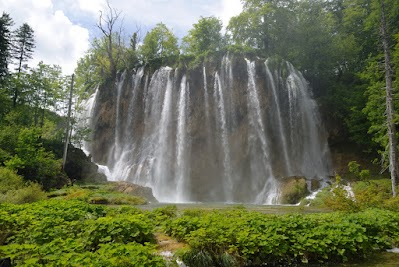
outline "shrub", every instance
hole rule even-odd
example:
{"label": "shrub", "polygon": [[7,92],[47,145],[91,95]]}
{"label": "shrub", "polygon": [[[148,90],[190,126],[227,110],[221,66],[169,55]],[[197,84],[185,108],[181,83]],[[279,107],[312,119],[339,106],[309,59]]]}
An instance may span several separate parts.
{"label": "shrub", "polygon": [[166,233],[189,244],[191,248],[180,251],[179,255],[188,266],[287,266],[303,264],[313,264],[325,262],[335,263],[360,260],[368,256],[376,250],[384,250],[388,247],[396,246],[399,239],[399,215],[393,212],[377,210],[368,210],[364,212],[350,214],[340,213],[300,215],[291,214],[285,215],[270,215],[237,210],[233,211],[214,211],[197,216],[193,214],[184,215],[171,221],[165,229]]}
{"label": "shrub", "polygon": [[88,221],[84,228],[85,230],[84,236],[86,241],[86,247],[95,250],[98,248],[101,243],[122,243],[126,244],[132,242],[143,244],[147,242],[154,242],[155,238],[153,234],[154,227],[151,221],[143,215],[139,214],[135,215],[124,215],[122,214],[115,217],[101,217],[93,221]]}
{"label": "shrub", "polygon": [[121,207],[117,209],[108,209],[103,206],[91,205],[82,201],[74,200],[65,201],[52,199],[31,204],[18,205],[8,204],[0,204],[0,257],[10,257],[14,266],[152,266],[157,267],[166,265],[162,257],[155,254],[155,246],[147,242],[155,243],[153,232],[154,227],[150,219],[137,209],[132,207]]}
{"label": "shrub", "polygon": [[391,189],[391,183],[389,179],[380,179],[382,180],[365,181],[367,182],[361,181],[357,182],[353,184],[353,190],[355,194],[356,198],[357,206],[358,204],[361,208],[378,207],[382,207],[385,201],[391,198],[392,194]]}
{"label": "shrub", "polygon": [[121,196],[110,197],[109,202],[111,203],[109,204],[122,205],[143,205],[147,203],[147,202],[144,198],[136,196],[125,195],[121,195]]}
{"label": "shrub", "polygon": [[72,267],[89,266],[95,267],[100,266],[118,267],[122,266],[127,267],[164,267],[165,263],[161,256],[155,255],[155,249],[151,246],[146,246],[135,243],[122,244],[118,243],[108,244],[102,244],[98,250],[93,252],[85,251],[79,243],[72,239],[57,239],[47,244],[40,246],[33,244],[14,244],[0,247],[0,255],[10,255],[12,261],[15,265],[30,266],[68,266]]}
{"label": "shrub", "polygon": [[325,197],[324,201],[324,205],[329,208],[333,210],[346,211],[358,211],[360,207],[359,206],[357,202],[349,195],[347,190],[345,190],[343,185],[337,184],[339,185],[334,185],[332,189],[329,194]]}
{"label": "shrub", "polygon": [[89,198],[88,202],[92,204],[109,204],[109,200],[107,198],[100,196],[97,196]]}
{"label": "shrub", "polygon": [[4,194],[8,191],[11,190],[15,190],[23,187],[24,185],[23,178],[20,176],[16,174],[16,172],[10,169],[2,167],[0,167],[0,194]]}
{"label": "shrub", "polygon": [[0,203],[5,202],[13,203],[16,204],[31,203],[37,201],[46,199],[47,197],[46,193],[44,192],[39,184],[35,183],[28,183],[27,186],[14,190],[10,190],[5,194],[1,196],[0,197]]}
{"label": "shrub", "polygon": [[385,200],[383,204],[383,207],[389,210],[399,212],[399,196],[397,196],[393,198],[391,197]]}
{"label": "shrub", "polygon": [[159,226],[169,222],[169,219],[177,217],[177,207],[174,205],[168,205],[168,206],[157,208],[154,209],[149,215],[152,220],[153,218],[154,223]]}
{"label": "shrub", "polygon": [[66,183],[66,178],[62,173],[61,160],[56,160],[54,154],[44,149],[41,142],[41,138],[42,130],[39,128],[25,128],[20,131],[18,137],[17,145],[15,149],[16,154],[4,164],[9,168],[15,170],[27,180],[40,183],[46,189],[48,189]]}

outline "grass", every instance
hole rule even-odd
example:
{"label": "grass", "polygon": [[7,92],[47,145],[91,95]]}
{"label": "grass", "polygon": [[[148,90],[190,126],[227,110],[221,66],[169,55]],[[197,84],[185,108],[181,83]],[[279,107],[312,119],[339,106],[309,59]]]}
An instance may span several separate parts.
{"label": "grass", "polygon": [[77,199],[82,200],[88,203],[93,204],[122,205],[142,205],[147,204],[147,200],[143,198],[138,196],[134,196],[127,194],[119,192],[115,189],[115,185],[110,183],[103,183],[101,184],[77,185],[65,187],[61,189],[50,192],[48,195],[49,198],[62,199],[66,200]]}

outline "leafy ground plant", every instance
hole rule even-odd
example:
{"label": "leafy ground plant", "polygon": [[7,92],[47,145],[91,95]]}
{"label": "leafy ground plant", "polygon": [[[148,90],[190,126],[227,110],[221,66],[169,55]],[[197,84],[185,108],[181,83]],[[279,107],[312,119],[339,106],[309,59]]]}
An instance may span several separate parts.
{"label": "leafy ground plant", "polygon": [[180,252],[181,258],[190,266],[285,266],[327,263],[338,263],[361,260],[366,258],[376,251],[382,250],[397,245],[399,240],[397,225],[399,225],[399,214],[390,211],[378,210],[369,210],[362,212],[349,214],[345,213],[337,213],[298,215],[293,214],[283,215],[270,215],[240,210],[233,211],[212,211],[195,217],[195,213],[184,215],[172,220],[165,228],[165,232],[182,241],[186,242],[191,248]]}
{"label": "leafy ground plant", "polygon": [[80,200],[49,200],[30,204],[19,205],[5,204],[0,204],[0,257],[10,257],[14,266],[152,266],[156,267],[167,265],[162,257],[155,254],[155,227],[147,213],[131,207],[112,208],[96,205],[92,205]]}

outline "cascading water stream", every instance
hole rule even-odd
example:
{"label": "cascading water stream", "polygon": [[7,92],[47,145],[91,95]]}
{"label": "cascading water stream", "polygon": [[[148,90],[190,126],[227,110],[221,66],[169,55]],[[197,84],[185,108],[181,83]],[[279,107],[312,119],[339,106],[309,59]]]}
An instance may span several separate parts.
{"label": "cascading water stream", "polygon": [[256,198],[256,203],[261,203],[272,204],[276,202],[277,188],[277,184],[274,178],[270,158],[269,160],[269,155],[270,151],[267,142],[265,134],[265,127],[262,120],[262,113],[261,109],[256,85],[255,76],[255,63],[245,59],[247,64],[248,80],[248,100],[249,120],[251,127],[255,132],[255,137],[249,137],[253,140],[255,138],[261,141],[263,170],[262,175],[266,176],[267,178],[264,183],[263,188]]}
{"label": "cascading water stream", "polygon": [[228,132],[227,128],[225,108],[223,95],[223,91],[221,81],[218,73],[216,71],[215,75],[214,92],[214,98],[217,104],[217,115],[220,126],[221,133],[220,134],[221,139],[224,158],[223,160],[224,172],[224,181],[223,185],[226,201],[231,202],[232,200],[230,196],[233,190],[231,165],[230,152],[228,141]]}
{"label": "cascading water stream", "polygon": [[187,193],[186,188],[186,184],[189,180],[187,170],[190,166],[187,166],[189,161],[187,157],[189,156],[188,150],[189,142],[187,136],[187,128],[186,130],[187,122],[187,105],[189,97],[189,90],[188,86],[186,82],[186,76],[183,76],[180,87],[180,92],[178,110],[178,114],[177,135],[176,137],[177,141],[177,145],[176,149],[177,153],[177,164],[176,169],[177,173],[176,202],[187,202],[188,198],[184,195]]}
{"label": "cascading water stream", "polygon": [[116,88],[117,86],[117,92],[116,113],[116,120],[115,135],[115,139],[113,151],[112,156],[112,160],[115,161],[120,157],[121,151],[121,129],[122,123],[120,105],[121,101],[121,97],[123,86],[125,79],[126,71],[124,71],[120,79],[117,83]]}
{"label": "cascading water stream", "polygon": [[131,132],[132,127],[134,119],[134,106],[137,100],[137,95],[138,87],[144,74],[144,68],[140,68],[136,73],[132,75],[132,87],[133,89],[132,96],[129,103],[127,112],[127,116],[123,116],[121,110],[121,101],[122,96],[121,83],[123,87],[126,77],[124,72],[122,76],[121,80],[118,84],[117,109],[117,122],[115,138],[116,138],[115,145],[115,152],[113,162],[109,164],[115,166],[108,172],[111,179],[115,181],[122,177],[126,177],[129,175],[132,168],[132,158],[134,154],[134,143],[130,141],[134,138],[134,133]]}
{"label": "cascading water stream", "polygon": [[[293,174],[292,172],[292,168],[290,163],[290,159],[288,155],[288,148],[287,143],[286,136],[283,125],[281,112],[280,105],[276,88],[276,83],[271,72],[268,64],[269,60],[266,60],[265,63],[266,69],[266,73],[270,83],[269,83],[272,90],[273,95],[273,99],[275,103],[276,107],[277,116],[276,117],[278,123],[279,135],[281,137],[282,147],[284,157],[284,161],[287,172],[287,176],[291,176]],[[253,63],[253,68],[255,71],[255,66]]]}
{"label": "cascading water stream", "polygon": [[296,136],[297,134],[306,132],[306,135],[301,134],[301,136],[296,138],[300,140],[302,146],[300,150],[302,155],[301,172],[308,177],[324,177],[328,176],[328,171],[331,167],[328,143],[320,138],[321,129],[320,128],[320,120],[316,102],[310,97],[307,83],[303,76],[298,71],[293,68],[292,64],[288,63],[286,64],[290,74],[287,78],[287,87],[290,91],[294,91],[296,93],[293,93],[296,108],[297,108],[296,112],[301,114],[300,124],[295,127]]}
{"label": "cascading water stream", "polygon": [[[94,94],[93,94],[86,100],[82,101],[82,103],[80,103],[80,107],[84,108],[82,114],[80,114],[79,127],[84,128],[89,127],[87,128],[92,128],[91,121],[92,116],[93,118],[94,108],[96,104],[98,93],[98,86],[95,90]],[[89,143],[85,140],[83,140],[83,144],[82,148],[85,154],[88,155],[91,153],[86,149],[89,147]]]}
{"label": "cascading water stream", "polygon": [[209,108],[210,110],[209,99],[209,95],[207,85],[206,67],[204,65],[203,67],[203,75],[204,91],[205,109],[205,114],[207,133],[209,137],[210,135],[210,113]]}
{"label": "cascading water stream", "polygon": [[159,132],[157,149],[155,153],[155,157],[156,161],[155,166],[155,174],[153,178],[153,183],[159,185],[159,187],[154,188],[154,194],[158,195],[160,201],[168,201],[170,198],[168,190],[167,192],[157,191],[162,188],[170,188],[169,180],[165,174],[165,170],[171,162],[168,162],[168,153],[170,153],[170,134],[169,127],[171,120],[171,116],[172,91],[173,81],[171,75],[171,69],[167,69],[167,80],[166,89],[164,97],[164,101],[162,107],[161,118],[159,126]]}

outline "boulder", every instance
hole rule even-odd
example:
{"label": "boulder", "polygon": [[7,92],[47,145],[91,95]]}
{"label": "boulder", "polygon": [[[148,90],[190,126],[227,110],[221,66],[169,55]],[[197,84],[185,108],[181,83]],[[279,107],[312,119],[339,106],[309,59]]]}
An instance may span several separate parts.
{"label": "boulder", "polygon": [[285,178],[282,180],[281,189],[281,204],[296,204],[300,202],[303,198],[310,194],[309,190],[308,189],[306,179],[305,177],[293,176],[294,177],[289,177]]}
{"label": "boulder", "polygon": [[92,162],[90,157],[89,157],[80,149],[70,146],[68,150],[68,154],[66,163],[65,167],[65,171],[68,176],[71,180],[74,180],[87,183],[105,182],[108,180],[104,174],[98,173],[98,166]]}
{"label": "boulder", "polygon": [[142,186],[124,181],[119,181],[121,182],[113,182],[115,185],[115,190],[116,190],[123,193],[135,196],[143,197],[144,198],[149,202],[151,203],[158,202],[154,196],[153,195],[152,190],[151,188]]}

